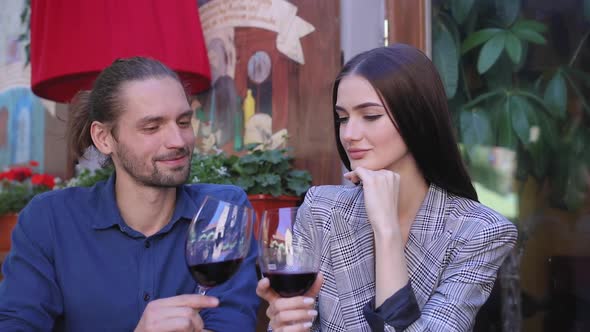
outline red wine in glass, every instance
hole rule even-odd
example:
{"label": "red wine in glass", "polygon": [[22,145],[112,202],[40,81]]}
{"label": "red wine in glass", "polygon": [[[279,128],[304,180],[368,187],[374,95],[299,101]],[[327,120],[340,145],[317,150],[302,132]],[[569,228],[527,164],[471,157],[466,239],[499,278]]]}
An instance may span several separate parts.
{"label": "red wine in glass", "polygon": [[274,271],[270,272],[266,272],[265,276],[269,279],[271,288],[283,297],[291,297],[303,295],[311,288],[317,276],[317,272],[295,272]]}
{"label": "red wine in glass", "polygon": [[225,282],[233,276],[238,269],[243,259],[239,257],[238,259],[216,262],[197,264],[189,266],[191,272],[194,279],[203,287],[213,287]]}
{"label": "red wine in glass", "polygon": [[250,247],[252,228],[255,214],[253,209],[245,206],[240,206],[207,195],[189,226],[185,248],[185,257],[188,268],[198,285],[199,293],[204,294],[210,288],[226,282],[237,272]]}
{"label": "red wine in glass", "polygon": [[310,220],[300,219],[304,217],[298,215],[298,208],[289,207],[284,208],[264,210],[260,223],[258,240],[259,250],[258,262],[263,276],[269,278],[271,288],[282,297],[291,297],[303,295],[310,289],[316,279],[319,268],[320,256],[319,245],[315,228],[308,226],[313,224]]}

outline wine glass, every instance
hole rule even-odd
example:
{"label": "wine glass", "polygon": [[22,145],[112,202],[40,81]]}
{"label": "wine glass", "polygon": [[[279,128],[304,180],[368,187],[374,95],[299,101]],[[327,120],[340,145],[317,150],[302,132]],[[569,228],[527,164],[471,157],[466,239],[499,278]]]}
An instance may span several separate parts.
{"label": "wine glass", "polygon": [[302,229],[300,223],[296,220],[298,208],[293,207],[265,210],[261,217],[258,243],[259,247],[259,266],[264,277],[268,278],[272,289],[283,297],[292,297],[302,295],[310,289],[316,279],[319,268],[320,258],[320,251],[316,231],[314,227]]}
{"label": "wine glass", "polygon": [[199,286],[199,293],[204,294],[210,288],[225,282],[233,276],[246,256],[250,247],[251,236],[254,219],[254,210],[248,207],[236,205],[207,195],[189,226],[185,248],[185,257],[187,265],[193,277]]}

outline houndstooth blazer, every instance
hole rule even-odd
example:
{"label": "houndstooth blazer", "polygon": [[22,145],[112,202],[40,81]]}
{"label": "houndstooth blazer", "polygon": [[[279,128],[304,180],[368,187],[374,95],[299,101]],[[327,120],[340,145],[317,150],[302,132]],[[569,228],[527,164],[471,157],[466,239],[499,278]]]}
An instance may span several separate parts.
{"label": "houndstooth blazer", "polygon": [[[516,227],[501,215],[477,202],[451,194],[432,184],[412,225],[405,251],[411,285],[421,311],[421,317],[406,329],[406,331],[472,331],[476,313],[489,296],[499,267],[507,254],[515,244],[517,236]],[[371,331],[361,309],[375,296],[374,247],[372,228],[367,219],[361,187],[341,186],[320,186],[310,188],[300,209],[295,236],[301,236],[300,240],[305,241],[311,227],[316,227],[321,245],[321,269],[324,279],[317,303],[319,314],[312,327],[312,331]],[[386,325],[385,331],[395,331],[394,327]]]}

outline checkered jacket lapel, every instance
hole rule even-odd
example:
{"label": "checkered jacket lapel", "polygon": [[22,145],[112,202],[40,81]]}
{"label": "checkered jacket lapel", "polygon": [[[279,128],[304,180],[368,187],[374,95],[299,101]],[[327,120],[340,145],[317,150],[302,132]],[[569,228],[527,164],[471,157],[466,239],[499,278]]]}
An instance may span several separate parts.
{"label": "checkered jacket lapel", "polygon": [[[365,303],[369,302],[374,294],[374,278],[373,239],[371,226],[368,221],[364,208],[354,206],[343,210],[333,208],[331,214],[332,226],[329,244],[336,291],[337,291],[343,318],[345,322],[344,326],[355,326],[359,328],[366,323],[359,321],[359,315]],[[356,200],[354,204],[363,204],[361,200]]]}
{"label": "checkered jacket lapel", "polygon": [[[432,184],[428,193],[421,207],[416,216],[411,228],[407,245],[406,243],[405,253],[408,270],[411,280],[421,280],[412,284],[419,306],[422,307],[431,294],[440,277],[442,267],[444,262],[444,257],[450,242],[450,232],[445,230],[445,221],[448,216],[448,212],[446,208],[447,192]],[[438,273],[431,273],[434,271],[438,271]]]}

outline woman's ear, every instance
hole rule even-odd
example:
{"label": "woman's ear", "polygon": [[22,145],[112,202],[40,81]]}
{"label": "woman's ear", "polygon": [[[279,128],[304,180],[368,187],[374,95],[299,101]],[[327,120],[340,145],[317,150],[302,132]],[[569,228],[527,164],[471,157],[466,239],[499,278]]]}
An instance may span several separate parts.
{"label": "woman's ear", "polygon": [[93,121],[90,128],[90,132],[93,142],[96,147],[102,154],[110,156],[114,150],[114,144],[111,132],[111,128],[103,123],[97,121]]}

